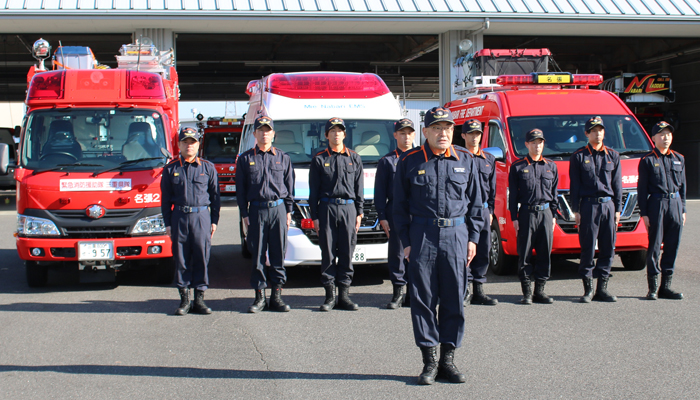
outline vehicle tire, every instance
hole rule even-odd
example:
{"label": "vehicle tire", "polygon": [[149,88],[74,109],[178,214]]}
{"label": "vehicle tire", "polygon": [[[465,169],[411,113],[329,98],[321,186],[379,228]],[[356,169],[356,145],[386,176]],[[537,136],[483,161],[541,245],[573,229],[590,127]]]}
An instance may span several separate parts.
{"label": "vehicle tire", "polygon": [[247,259],[251,259],[252,255],[249,249],[246,238],[244,235],[242,226],[242,222],[240,222],[239,225],[241,241],[241,251],[243,258]]}
{"label": "vehicle tire", "polygon": [[155,266],[154,275],[154,279],[157,284],[168,285],[172,284],[174,279],[175,273],[175,264],[172,258],[162,258]]}
{"label": "vehicle tire", "polygon": [[40,265],[34,261],[25,261],[26,276],[27,282],[29,287],[42,287],[46,286],[48,279],[48,267],[44,265]]}
{"label": "vehicle tire", "polygon": [[503,276],[504,275],[509,275],[515,273],[517,269],[517,256],[509,256],[504,253],[499,228],[495,218],[494,222],[491,226],[491,244],[489,252],[489,268],[497,275]]}
{"label": "vehicle tire", "polygon": [[623,266],[626,270],[633,271],[638,271],[644,269],[646,266],[647,250],[637,250],[639,251],[621,252],[620,256]]}

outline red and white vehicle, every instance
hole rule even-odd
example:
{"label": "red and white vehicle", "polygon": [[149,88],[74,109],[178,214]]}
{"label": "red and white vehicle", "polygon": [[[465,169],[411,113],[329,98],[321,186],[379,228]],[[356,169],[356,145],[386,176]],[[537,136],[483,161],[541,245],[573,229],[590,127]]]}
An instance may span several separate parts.
{"label": "red and white vehicle", "polygon": [[218,175],[218,181],[222,198],[231,197],[235,196],[236,192],[236,184],[235,180],[236,166],[236,161],[240,144],[244,121],[243,117],[235,118],[209,117],[206,122],[202,121],[197,124],[204,134],[200,148],[200,156],[205,159],[211,161],[215,165]]}
{"label": "red and white vehicle", "polygon": [[635,116],[620,98],[610,92],[588,88],[601,84],[603,80],[601,75],[574,75],[567,73],[535,72],[524,75],[506,75],[496,76],[489,72],[497,71],[501,62],[511,64],[522,58],[521,66],[543,65],[534,61],[550,55],[547,49],[532,50],[483,50],[475,55],[479,82],[467,90],[464,98],[449,102],[445,106],[450,109],[459,128],[455,133],[456,141],[461,140],[461,124],[474,117],[484,124],[485,130],[481,146],[497,157],[497,193],[495,201],[495,216],[492,226],[491,266],[496,275],[513,272],[517,264],[516,236],[508,210],[508,174],[512,163],[526,155],[525,133],[534,128],[542,129],[546,138],[544,156],[556,162],[559,173],[559,208],[551,253],[575,257],[581,253],[574,216],[569,205],[569,160],[572,153],[587,143],[584,129],[585,121],[594,116],[602,116],[606,127],[605,144],[621,153],[623,208],[617,235],[616,249],[626,269],[637,270],[644,268],[648,241],[644,224],[640,222],[637,200],[638,163],[640,158],[652,149],[652,143]]}
{"label": "red and white vehicle", "polygon": [[172,65],[172,52],[159,52],[151,45],[124,45],[118,58],[119,69],[109,69],[98,64],[88,47],[59,47],[54,55],[54,70],[46,71],[42,62],[51,53],[47,41],[41,40],[34,44],[34,54],[41,64],[30,67],[26,102],[28,109],[21,132],[18,163],[14,175],[17,187],[17,222],[16,243],[18,254],[25,261],[28,284],[32,287],[46,285],[48,267],[58,264],[73,265],[81,270],[100,272],[101,278],[113,279],[117,270],[139,267],[157,268],[157,278],[164,283],[172,281],[171,242],[165,231],[161,208],[160,182],[162,170],[176,148],[178,124],[178,77]]}

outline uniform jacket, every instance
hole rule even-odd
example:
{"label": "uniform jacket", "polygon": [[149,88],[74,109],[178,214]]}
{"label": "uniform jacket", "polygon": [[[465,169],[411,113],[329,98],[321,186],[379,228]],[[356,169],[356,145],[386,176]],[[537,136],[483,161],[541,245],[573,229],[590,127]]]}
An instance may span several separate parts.
{"label": "uniform jacket", "polygon": [[638,202],[640,209],[640,213],[643,217],[648,215],[647,211],[648,197],[652,194],[664,194],[679,193],[683,206],[683,213],[686,213],[686,188],[685,161],[683,155],[671,150],[665,155],[656,148],[641,159],[639,164],[638,197]]}
{"label": "uniform jacket", "polygon": [[398,161],[403,152],[397,148],[380,159],[377,166],[374,187],[374,200],[379,220],[387,220],[387,214],[392,214],[393,200],[393,188],[394,178]]}
{"label": "uniform jacket", "polygon": [[487,204],[489,213],[493,216],[495,208],[496,186],[496,181],[495,156],[480,149],[477,154],[472,154],[475,166],[476,166],[479,172],[479,181],[481,192],[482,201]]}
{"label": "uniform jacket", "polygon": [[236,165],[236,178],[237,200],[240,211],[240,218],[248,218],[249,204],[253,201],[268,201],[283,200],[287,213],[292,213],[294,204],[294,189],[295,175],[289,155],[273,146],[268,152],[263,152],[257,146],[245,152],[238,157]]}
{"label": "uniform jacket", "polygon": [[220,197],[217,173],[214,164],[197,156],[193,163],[188,163],[179,157],[164,167],[161,180],[161,208],[165,225],[171,227],[171,221],[173,206],[189,206],[193,207],[210,206],[211,224],[218,224],[220,213]]}
{"label": "uniform jacket", "polygon": [[343,150],[338,154],[329,148],[316,154],[311,162],[309,173],[309,202],[311,219],[318,220],[318,206],[322,198],[338,198],[354,201],[358,216],[363,214],[364,198],[364,175],[362,161],[358,154],[344,146]]}
{"label": "uniform jacket", "polygon": [[620,161],[620,156],[618,152],[611,148],[604,146],[601,151],[597,151],[589,144],[573,153],[570,159],[570,205],[573,212],[579,212],[581,199],[585,197],[611,197],[615,208],[615,212],[620,212],[622,207],[622,185]]}
{"label": "uniform jacket", "polygon": [[515,162],[511,165],[509,176],[509,210],[511,214],[511,220],[515,221],[518,220],[518,203],[522,206],[528,206],[541,205],[548,203],[553,215],[556,215],[558,208],[558,197],[557,193],[558,179],[558,172],[556,164],[551,160],[542,157],[540,161],[534,161],[528,154],[527,156]]}

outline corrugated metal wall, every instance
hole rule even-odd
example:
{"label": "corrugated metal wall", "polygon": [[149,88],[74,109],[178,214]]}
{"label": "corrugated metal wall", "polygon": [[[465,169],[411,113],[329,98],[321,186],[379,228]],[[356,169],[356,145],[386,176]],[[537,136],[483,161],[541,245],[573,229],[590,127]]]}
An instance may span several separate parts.
{"label": "corrugated metal wall", "polygon": [[672,108],[678,113],[679,121],[674,137],[673,149],[684,155],[686,162],[686,168],[687,190],[688,196],[698,196],[700,192],[700,97],[700,61],[687,62],[676,65],[671,65],[671,75],[676,96],[676,100]]}

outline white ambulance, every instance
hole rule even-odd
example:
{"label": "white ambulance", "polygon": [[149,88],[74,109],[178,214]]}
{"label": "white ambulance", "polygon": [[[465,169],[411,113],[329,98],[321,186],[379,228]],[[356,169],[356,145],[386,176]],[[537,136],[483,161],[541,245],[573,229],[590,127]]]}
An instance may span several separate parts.
{"label": "white ambulance", "polygon": [[[327,148],[324,129],[326,121],[334,116],[344,119],[347,128],[345,145],[358,153],[362,158],[364,169],[364,216],[358,234],[356,247],[353,257],[353,263],[387,263],[388,238],[380,227],[374,202],[374,180],[377,162],[390,151],[396,148],[393,132],[394,123],[403,117],[400,105],[381,78],[370,73],[324,72],[283,73],[276,73],[249,83],[246,90],[250,97],[239,154],[254,147],[253,122],[258,116],[267,115],[273,119],[276,135],[273,146],[289,154],[294,165],[296,177],[295,190],[295,202],[285,259],[285,266],[306,265],[321,265],[321,253],[310,216],[308,203],[309,191],[308,179],[310,162],[317,153]],[[241,224],[242,250],[244,256],[250,257],[245,240],[245,233]]]}

